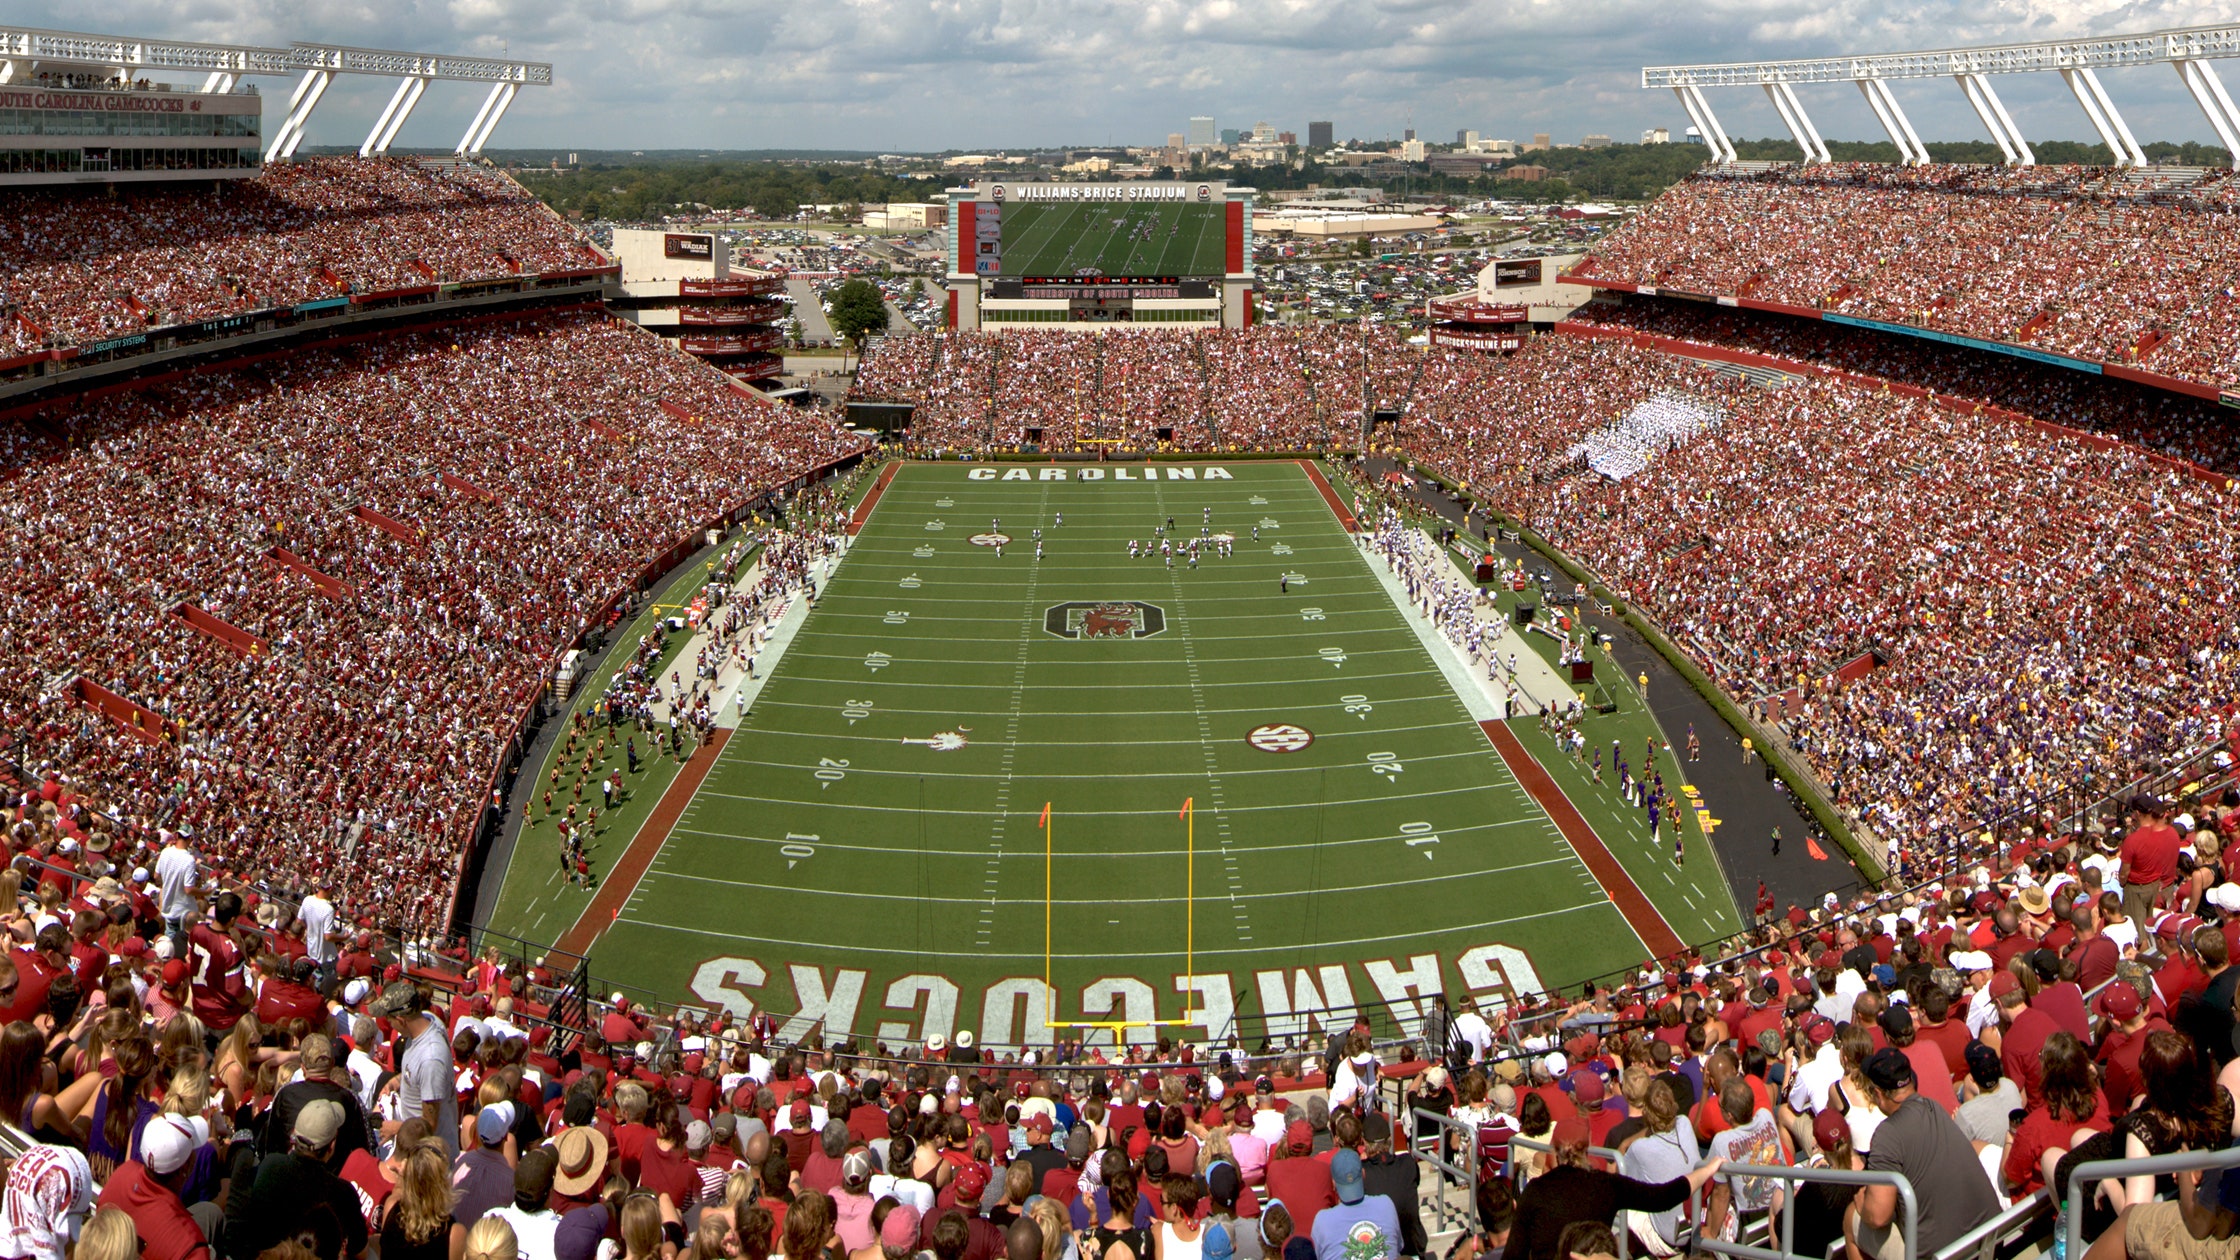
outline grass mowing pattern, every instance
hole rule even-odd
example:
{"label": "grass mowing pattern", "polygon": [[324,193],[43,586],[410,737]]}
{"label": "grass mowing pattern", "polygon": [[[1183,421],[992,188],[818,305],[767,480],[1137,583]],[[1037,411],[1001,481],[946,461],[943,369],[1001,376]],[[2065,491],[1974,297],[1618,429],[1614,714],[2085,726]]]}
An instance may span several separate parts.
{"label": "grass mowing pattern", "polygon": [[1225,274],[1225,207],[1221,205],[1097,202],[1073,204],[1012,203],[1001,209],[1002,273],[1009,276],[1072,277],[1090,270],[1106,276],[1210,277]]}
{"label": "grass mowing pattern", "polygon": [[[962,1026],[995,1044],[1041,1034],[1040,985],[1046,869],[1038,813],[1055,801],[1055,1018],[1181,1016],[1186,924],[1183,798],[1197,805],[1196,966],[1209,1023],[1226,1026],[1225,1004],[1247,1017],[1396,995],[1412,971],[1453,993],[1567,981],[1639,961],[1643,947],[1548,821],[1510,776],[1298,465],[1232,463],[1229,479],[1075,481],[971,481],[969,465],[912,465],[895,479],[756,705],[593,957],[596,970],[684,999],[811,1014],[891,1041]],[[1167,628],[1153,637],[1086,641],[1048,634],[1045,609],[1070,601],[1131,601],[1159,606]],[[1236,533],[1236,556],[1189,568],[1125,555],[1168,517],[1193,534],[1210,506],[1215,531]],[[1279,721],[1313,731],[1311,747],[1281,755],[1248,745],[1248,731]],[[1705,939],[1712,924],[1656,899],[1684,938]],[[1015,540],[1001,557],[969,540],[997,519]],[[959,731],[966,746],[942,752],[920,741]],[[1044,527],[1048,557],[1036,562],[1030,531]]]}

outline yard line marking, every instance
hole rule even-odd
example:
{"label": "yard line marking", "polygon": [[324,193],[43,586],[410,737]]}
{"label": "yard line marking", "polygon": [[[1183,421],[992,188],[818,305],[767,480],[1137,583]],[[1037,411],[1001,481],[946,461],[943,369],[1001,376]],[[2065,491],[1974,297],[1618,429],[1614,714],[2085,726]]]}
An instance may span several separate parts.
{"label": "yard line marking", "polygon": [[[1313,949],[1347,948],[1386,942],[1483,931],[1579,913],[1610,911],[1607,900],[1596,898],[1574,904],[1517,916],[1408,931],[1382,931],[1371,936],[1315,942]],[[798,948],[798,934],[791,937],[768,937],[743,932],[734,927],[712,930],[657,919],[636,921],[639,926],[692,936]],[[846,947],[850,952],[923,958],[925,952],[920,948],[853,944]],[[1227,947],[1224,952],[1235,954],[1298,953],[1298,944],[1284,944],[1267,946]],[[1110,947],[1088,952],[1061,952],[1050,955],[1057,959],[1109,962],[1115,957]],[[1044,956],[1039,950],[987,952],[983,957],[993,960],[1039,962]],[[1130,949],[1130,958],[1181,960],[1185,951],[1178,949]]]}

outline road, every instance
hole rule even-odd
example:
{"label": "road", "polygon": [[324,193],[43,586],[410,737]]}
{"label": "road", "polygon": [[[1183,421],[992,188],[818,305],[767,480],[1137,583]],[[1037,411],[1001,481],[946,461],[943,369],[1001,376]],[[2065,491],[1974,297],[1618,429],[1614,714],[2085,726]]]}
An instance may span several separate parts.
{"label": "road", "polygon": [[786,283],[788,293],[793,298],[793,312],[801,324],[802,336],[812,343],[832,343],[835,336],[823,309],[822,302],[813,285],[808,280],[790,279]]}

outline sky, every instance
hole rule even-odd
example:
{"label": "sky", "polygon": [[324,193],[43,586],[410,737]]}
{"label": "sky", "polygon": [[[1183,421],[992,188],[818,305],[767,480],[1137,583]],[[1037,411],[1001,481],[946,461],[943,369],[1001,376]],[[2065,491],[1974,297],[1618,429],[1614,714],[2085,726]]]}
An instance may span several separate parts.
{"label": "sky", "polygon": [[[1309,119],[1332,120],[1337,138],[1453,140],[1459,128],[1520,141],[1542,131],[1565,143],[1595,132],[1630,141],[1652,126],[1680,133],[1689,121],[1671,92],[1640,89],[1641,66],[1909,50],[2146,31],[2230,20],[2228,8],[2194,0],[1778,0],[1436,0],[321,0],[17,0],[10,22],[72,31],[269,44],[301,39],[414,51],[503,55],[552,63],[554,87],[525,89],[491,140],[491,148],[973,150],[1063,145],[1158,144],[1199,113],[1243,129],[1262,119],[1304,137]],[[2216,138],[2168,65],[2101,74],[2140,142]],[[1998,76],[1995,86],[2031,140],[2096,138],[2058,75]],[[375,79],[344,78],[326,95],[307,132],[310,145],[357,144],[391,89]],[[1949,78],[1893,84],[1925,141],[1988,138]],[[443,83],[432,88],[397,140],[401,146],[454,146],[487,89]],[[1829,84],[1799,90],[1817,125],[1829,139],[1884,138],[1855,87]],[[1728,133],[1741,137],[1786,135],[1775,111],[1754,88],[1709,94]],[[294,85],[263,79],[269,135]]]}

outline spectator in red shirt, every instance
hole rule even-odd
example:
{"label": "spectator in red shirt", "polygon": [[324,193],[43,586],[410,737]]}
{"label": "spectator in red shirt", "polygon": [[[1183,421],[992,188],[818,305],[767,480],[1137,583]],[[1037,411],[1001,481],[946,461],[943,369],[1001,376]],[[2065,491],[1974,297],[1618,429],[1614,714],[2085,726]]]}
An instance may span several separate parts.
{"label": "spectator in red shirt", "polygon": [[1313,1131],[1305,1120],[1289,1124],[1282,1143],[1272,1151],[1266,1172],[1265,1189],[1267,1198],[1281,1200],[1291,1214],[1296,1236],[1310,1236],[1312,1219],[1322,1210],[1336,1206],[1337,1202],[1327,1163],[1313,1157]]}
{"label": "spectator in red shirt", "polygon": [[190,973],[194,1012],[212,1032],[228,1032],[249,1008],[244,962],[248,954],[239,940],[235,925],[243,909],[240,895],[229,891],[218,894],[212,905],[212,919],[195,923],[188,933]]}
{"label": "spectator in red shirt", "polygon": [[2027,1106],[2039,1106],[2042,1102],[2040,1053],[2047,1039],[2061,1029],[2052,1017],[2028,1005],[2029,994],[2020,978],[2013,971],[2002,971],[1994,975],[1987,992],[1999,1006],[2000,1044],[2003,1071],[2023,1089]]}
{"label": "spectator in red shirt", "polygon": [[162,1114],[150,1120],[138,1139],[138,1158],[119,1165],[102,1190],[97,1206],[118,1209],[130,1217],[139,1240],[141,1260],[212,1260],[207,1238],[223,1220],[223,1213],[213,1201],[189,1209],[180,1198],[201,1142],[181,1118]]}
{"label": "spectator in red shirt", "polygon": [[2134,920],[2143,936],[2148,931],[2156,904],[2176,875],[2182,838],[2165,819],[2165,809],[2156,797],[2142,793],[2129,802],[2134,826],[2119,849],[2119,873],[2125,913]]}

